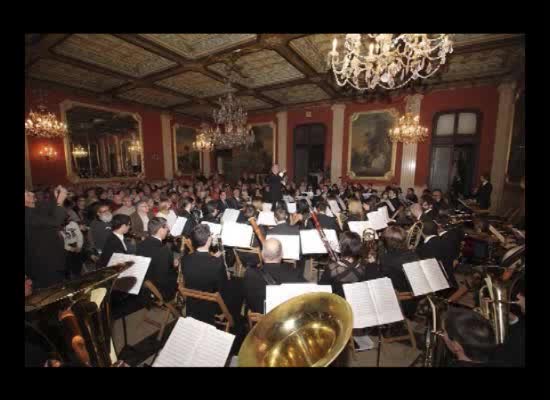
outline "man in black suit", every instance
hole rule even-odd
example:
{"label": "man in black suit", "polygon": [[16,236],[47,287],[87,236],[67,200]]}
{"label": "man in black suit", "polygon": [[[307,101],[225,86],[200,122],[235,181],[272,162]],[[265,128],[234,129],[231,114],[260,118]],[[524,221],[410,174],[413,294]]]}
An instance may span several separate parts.
{"label": "man in black suit", "polygon": [[66,217],[66,211],[63,204],[67,196],[67,190],[59,185],[54,192],[55,200],[43,204],[36,208],[36,198],[33,192],[25,191],[25,271],[33,280],[35,288],[43,288],[51,286],[64,280],[66,257],[64,249],[64,241],[59,232]]}
{"label": "man in black suit", "polygon": [[275,239],[268,239],[265,243],[262,252],[262,258],[264,263],[263,268],[255,267],[251,267],[246,270],[244,281],[244,291],[247,308],[254,312],[264,313],[264,303],[266,295],[266,285],[271,285],[285,283],[295,283],[306,282],[299,270],[288,264],[282,263],[282,247],[280,242]]}
{"label": "man in black suit", "polygon": [[168,247],[163,246],[162,242],[170,231],[165,218],[155,217],[150,220],[148,226],[149,236],[143,241],[137,245],[137,255],[152,258],[144,280],[150,280],[158,289],[166,301],[170,300],[174,298],[177,287],[177,269],[179,265],[179,260],[175,259],[172,253]]}
{"label": "man in black suit", "polygon": [[[182,270],[186,288],[212,293],[219,292],[233,317],[238,319],[242,302],[242,291],[237,280],[229,280],[228,274],[225,268],[221,254],[212,255],[208,252],[212,241],[210,229],[208,225],[199,224],[191,231],[191,239],[195,252],[184,257],[182,261],[183,269]],[[214,315],[221,313],[219,307],[214,303],[197,300],[192,298],[188,298],[186,303],[187,315],[204,322],[214,324]]]}
{"label": "man in black suit", "polygon": [[[339,234],[340,230],[335,217],[329,217],[326,213],[328,206],[325,200],[318,203],[316,208],[318,213],[317,216],[322,229],[330,229],[334,230]],[[312,220],[310,219],[308,225],[310,230],[315,228]]]}
{"label": "man in black suit", "polygon": [[431,195],[423,195],[421,198],[420,203],[422,207],[423,211],[422,215],[421,215],[420,219],[423,223],[429,221],[433,221],[437,216],[437,211],[433,209],[433,203],[434,203],[433,199]]}
{"label": "man in black suit", "polygon": [[494,331],[490,322],[474,311],[451,307],[447,313],[444,326],[445,330],[443,337],[445,343],[447,347],[455,357],[449,366],[454,367],[484,367],[491,366],[490,362],[495,352],[495,340]]}
{"label": "man in black suit", "polygon": [[106,240],[100,257],[97,263],[98,268],[106,267],[111,257],[115,253],[122,253],[126,254],[129,253],[127,245],[125,242],[124,236],[129,230],[131,222],[129,216],[122,214],[116,214],[111,221],[111,231]]}
{"label": "man in black suit", "polygon": [[180,216],[186,218],[187,220],[182,231],[182,235],[188,237],[190,236],[193,229],[198,223],[193,216],[191,212],[195,204],[194,198],[189,197],[185,197],[182,202],[182,207],[180,211]]}
{"label": "man in black suit", "polygon": [[236,189],[233,189],[233,196],[228,199],[227,200],[227,205],[228,203],[229,208],[240,210],[242,208],[243,202],[243,201],[240,196],[240,191],[238,188],[234,188]]}
{"label": "man in black suit", "polygon": [[266,182],[269,188],[269,197],[264,193],[264,198],[273,204],[272,206],[273,210],[278,205],[275,203],[282,201],[282,186],[284,186],[283,176],[284,178],[285,171],[280,172],[279,166],[277,164],[273,164],[270,175],[266,178]]}
{"label": "man in black suit", "polygon": [[444,243],[445,252],[454,264],[454,261],[459,259],[461,243],[465,235],[463,230],[461,226],[459,226],[448,228],[450,221],[449,217],[445,214],[440,214],[435,221],[438,227],[438,234],[440,238]]}
{"label": "man in black suit", "polygon": [[277,223],[277,225],[268,230],[267,234],[272,235],[299,235],[299,227],[296,225],[291,225],[287,222],[288,220],[288,214],[284,208],[278,207],[274,212],[275,219]]}
{"label": "man in black suit", "polygon": [[481,184],[476,192],[475,196],[480,208],[482,209],[486,209],[490,208],[491,202],[492,184],[488,181],[489,175],[488,173],[480,175]]}
{"label": "man in black suit", "polygon": [[416,251],[420,259],[427,259],[434,258],[442,263],[450,285],[453,288],[457,288],[458,285],[454,276],[452,254],[449,254],[449,248],[446,241],[445,241],[438,236],[438,227],[434,221],[426,221],[423,225],[424,242],[420,244]]}
{"label": "man in black suit", "polygon": [[226,192],[222,190],[219,195],[220,198],[217,203],[217,207],[220,213],[222,213],[226,208],[230,208],[228,203],[227,198]]}

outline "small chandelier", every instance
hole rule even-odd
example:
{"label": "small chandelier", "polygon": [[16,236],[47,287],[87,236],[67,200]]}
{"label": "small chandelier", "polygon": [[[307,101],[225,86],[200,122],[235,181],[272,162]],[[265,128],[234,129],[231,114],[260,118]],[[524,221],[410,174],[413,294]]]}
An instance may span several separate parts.
{"label": "small chandelier", "polygon": [[419,116],[414,114],[411,112],[407,112],[401,116],[395,126],[389,130],[389,137],[392,142],[400,142],[408,144],[424,142],[428,135],[428,129],[419,124]]}
{"label": "small chandelier", "polygon": [[29,115],[25,123],[25,134],[31,137],[50,138],[64,138],[67,133],[67,127],[65,123],[59,122],[53,113],[47,112],[46,106],[40,105],[38,107],[38,112],[30,111]]}
{"label": "small chandelier", "polygon": [[211,130],[207,124],[201,124],[201,131],[197,135],[194,142],[192,143],[192,147],[194,151],[206,151],[208,152],[214,150],[213,136],[214,132]]}
{"label": "small chandelier", "polygon": [[134,138],[131,143],[129,147],[128,146],[128,151],[131,153],[136,153],[134,154],[141,153],[142,149],[141,144],[138,140]]}
{"label": "small chandelier", "polygon": [[337,38],[333,40],[332,50],[328,54],[328,62],[334,73],[336,82],[340,87],[348,84],[354,88],[361,91],[374,89],[379,86],[385,89],[396,89],[402,87],[412,80],[428,78],[437,72],[446,61],[446,55],[453,52],[452,43],[447,34],[365,34],[370,42],[367,54],[361,54],[362,34],[347,34],[344,45],[345,51],[341,60],[337,49]]}
{"label": "small chandelier", "polygon": [[72,152],[73,157],[76,158],[80,158],[87,157],[88,155],[88,151],[87,151],[80,145],[76,145],[78,146],[75,146]]}
{"label": "small chandelier", "polygon": [[44,158],[48,161],[50,160],[54,160],[57,156],[57,152],[50,146],[45,146],[40,150],[39,154]]}

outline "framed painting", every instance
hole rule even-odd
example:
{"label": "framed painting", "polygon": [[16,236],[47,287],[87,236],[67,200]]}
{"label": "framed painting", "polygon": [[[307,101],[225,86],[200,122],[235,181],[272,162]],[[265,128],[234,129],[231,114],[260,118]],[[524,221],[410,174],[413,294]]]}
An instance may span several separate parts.
{"label": "framed painting", "polygon": [[396,158],[396,148],[397,144],[390,141],[389,134],[389,129],[392,128],[398,117],[398,113],[393,109],[353,113],[350,119],[350,133],[348,155],[348,172],[349,176],[355,179],[370,179],[389,180],[394,178]]}

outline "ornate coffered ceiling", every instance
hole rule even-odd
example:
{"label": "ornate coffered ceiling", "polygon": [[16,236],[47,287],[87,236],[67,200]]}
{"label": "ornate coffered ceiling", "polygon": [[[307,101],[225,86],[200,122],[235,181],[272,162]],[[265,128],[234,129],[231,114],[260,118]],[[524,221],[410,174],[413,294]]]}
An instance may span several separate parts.
{"label": "ornate coffered ceiling", "polygon": [[[227,92],[225,84],[227,64],[234,61],[233,78],[233,91],[250,112],[277,110],[322,102],[357,99],[358,93],[337,87],[327,66],[327,56],[334,36],[342,46],[345,34],[212,34],[25,34],[26,75],[38,83],[43,82],[98,97],[102,101],[138,102],[152,108],[209,119],[219,97]],[[497,81],[521,72],[521,63],[524,58],[524,34],[454,34],[455,50],[448,58],[448,63],[435,75],[422,83],[427,89],[485,82],[489,79]]]}

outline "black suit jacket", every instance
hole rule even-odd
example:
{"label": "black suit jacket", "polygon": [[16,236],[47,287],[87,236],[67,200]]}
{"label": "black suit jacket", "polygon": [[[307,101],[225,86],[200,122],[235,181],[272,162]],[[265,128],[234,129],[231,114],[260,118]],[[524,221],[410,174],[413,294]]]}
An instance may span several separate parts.
{"label": "black suit jacket", "polygon": [[[319,222],[320,225],[322,229],[332,229],[336,231],[338,233],[340,230],[335,217],[330,217],[324,214],[317,214]],[[315,227],[311,218],[308,222],[308,229],[315,229]]]}
{"label": "black suit jacket", "polygon": [[[197,251],[192,254],[185,256],[182,261],[182,270],[186,288],[213,293],[218,292],[222,293],[223,298],[223,292],[228,280],[223,261],[221,257],[215,257],[206,252],[199,252]],[[220,313],[217,304],[188,298],[186,303],[187,315],[207,323],[213,323],[214,319],[214,315]]]}
{"label": "black suit jacket", "polygon": [[419,257],[413,252],[408,250],[404,251],[391,250],[384,254],[380,258],[380,270],[383,275],[390,278],[395,289],[402,292],[411,291],[411,289],[403,269],[403,264],[411,262],[418,261]]}
{"label": "black suit jacket", "polygon": [[182,231],[182,235],[188,237],[189,237],[192,231],[197,224],[197,223],[191,214],[185,210],[183,210],[180,215],[182,217],[187,218],[187,220]]}
{"label": "black suit jacket", "polygon": [[291,225],[287,222],[271,227],[273,228],[269,229],[268,228],[267,234],[270,235],[299,235],[299,227],[296,225]]}
{"label": "black suit jacket", "polygon": [[113,253],[122,253],[127,254],[127,251],[118,237],[112,232],[110,232],[106,240],[100,257],[97,263],[97,267],[101,268],[106,267]]}
{"label": "black suit jacket", "polygon": [[449,242],[436,236],[431,238],[427,243],[421,243],[417,249],[417,253],[420,259],[425,259],[434,258],[442,263],[451,287],[458,287],[454,274],[452,263],[453,259],[450,253]]}
{"label": "black suit jacket", "polygon": [[144,280],[149,280],[158,288],[165,300],[171,300],[175,295],[177,287],[177,271],[173,265],[174,260],[172,251],[163,245],[161,241],[152,236],[148,237],[137,245],[137,255],[152,258]]}
{"label": "black suit jacket", "polygon": [[492,184],[488,181],[487,183],[479,188],[477,194],[476,193],[476,198],[480,208],[482,209],[486,209],[490,208],[491,202]]}
{"label": "black suit jacket", "polygon": [[242,207],[242,203],[241,199],[237,199],[233,197],[231,197],[227,199],[227,203],[229,208],[240,210]]}
{"label": "black suit jacket", "polygon": [[431,210],[427,210],[423,212],[420,219],[422,222],[431,221],[435,220],[437,218],[438,214],[437,210],[436,210],[432,208]]}

